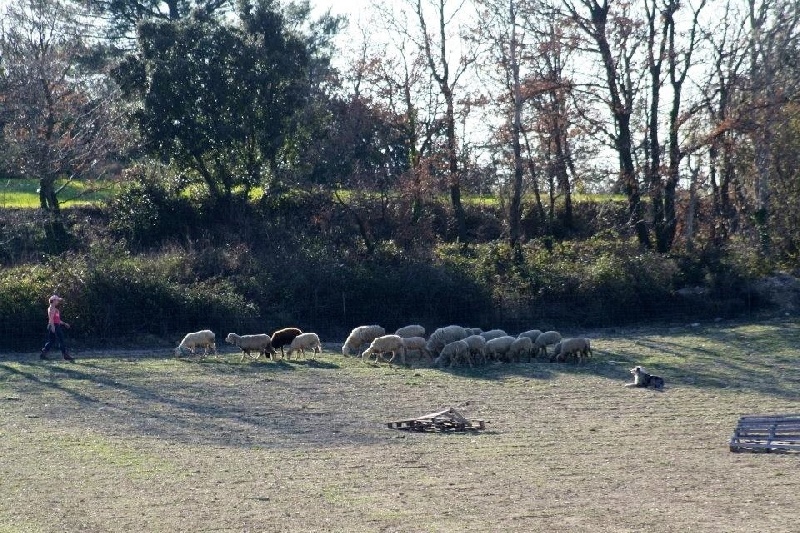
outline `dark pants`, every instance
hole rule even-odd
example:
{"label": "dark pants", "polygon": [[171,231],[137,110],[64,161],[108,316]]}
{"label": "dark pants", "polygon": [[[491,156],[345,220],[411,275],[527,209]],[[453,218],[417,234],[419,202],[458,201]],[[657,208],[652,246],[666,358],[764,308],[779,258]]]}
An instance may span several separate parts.
{"label": "dark pants", "polygon": [[63,326],[60,324],[55,324],[54,331],[51,331],[48,326],[47,334],[48,332],[48,340],[42,349],[42,353],[45,354],[55,345],[61,350],[62,355],[67,355],[67,347],[64,340]]}

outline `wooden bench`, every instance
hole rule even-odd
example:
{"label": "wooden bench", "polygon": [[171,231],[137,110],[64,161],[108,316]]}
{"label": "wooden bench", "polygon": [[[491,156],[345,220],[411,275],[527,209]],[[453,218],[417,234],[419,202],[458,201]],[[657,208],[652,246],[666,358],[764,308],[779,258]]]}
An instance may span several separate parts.
{"label": "wooden bench", "polygon": [[738,423],[730,440],[730,452],[737,452],[788,453],[800,453],[800,414],[790,414],[786,415],[749,415],[740,417]]}

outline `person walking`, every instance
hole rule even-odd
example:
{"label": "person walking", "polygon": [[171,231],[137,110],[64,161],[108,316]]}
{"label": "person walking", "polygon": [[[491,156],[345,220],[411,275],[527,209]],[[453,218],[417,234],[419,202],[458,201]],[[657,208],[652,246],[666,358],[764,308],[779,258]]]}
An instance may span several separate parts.
{"label": "person walking", "polygon": [[55,294],[49,297],[47,333],[48,339],[40,353],[40,359],[44,360],[48,359],[47,354],[51,347],[57,345],[61,352],[64,360],[72,362],[74,359],[68,352],[64,338],[64,334],[63,329],[71,326],[67,323],[62,321],[60,314],[60,306],[63,301],[62,298]]}

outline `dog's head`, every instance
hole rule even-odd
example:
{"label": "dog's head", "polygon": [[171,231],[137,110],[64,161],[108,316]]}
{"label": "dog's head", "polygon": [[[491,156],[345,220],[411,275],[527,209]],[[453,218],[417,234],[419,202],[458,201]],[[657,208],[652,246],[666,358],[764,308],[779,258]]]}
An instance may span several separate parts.
{"label": "dog's head", "polygon": [[639,366],[636,366],[630,370],[630,374],[637,375],[644,374],[646,373],[643,367]]}

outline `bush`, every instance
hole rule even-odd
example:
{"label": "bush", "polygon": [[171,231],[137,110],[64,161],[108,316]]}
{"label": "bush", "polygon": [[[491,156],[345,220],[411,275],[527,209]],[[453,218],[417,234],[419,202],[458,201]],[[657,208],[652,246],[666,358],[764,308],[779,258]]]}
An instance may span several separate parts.
{"label": "bush", "polygon": [[154,249],[165,241],[185,238],[193,233],[191,229],[198,227],[197,212],[193,209],[189,200],[180,196],[168,187],[169,181],[162,173],[147,167],[134,167],[129,173],[130,180],[122,190],[109,200],[109,229],[113,237],[126,239],[134,249]]}

